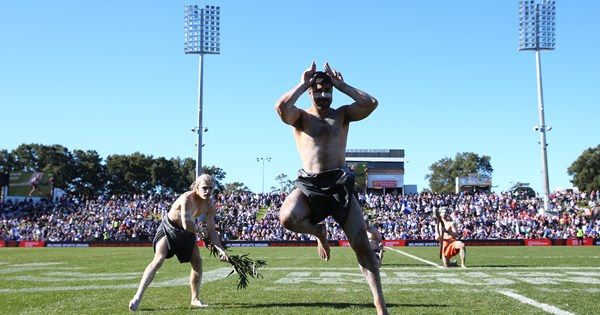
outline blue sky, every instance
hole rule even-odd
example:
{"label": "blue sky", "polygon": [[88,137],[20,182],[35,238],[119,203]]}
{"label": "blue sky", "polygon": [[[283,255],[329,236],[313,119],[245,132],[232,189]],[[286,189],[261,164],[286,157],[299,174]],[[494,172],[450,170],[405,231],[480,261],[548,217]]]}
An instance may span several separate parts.
{"label": "blue sky", "polygon": [[[11,151],[23,143],[60,144],[70,149],[95,150],[102,156],[139,152],[157,157],[195,157],[196,135],[189,130],[197,124],[198,56],[183,54],[183,11],[186,4],[221,6],[221,54],[204,56],[204,124],[209,130],[204,136],[203,162],[226,170],[225,182],[242,182],[258,193],[262,190],[262,163],[256,157],[272,157],[264,166],[265,191],[276,185],[275,176],[283,173],[294,179],[301,163],[289,127],[281,122],[272,107],[278,98],[299,82],[301,74],[314,60],[321,70],[325,61],[342,73],[346,82],[375,96],[381,105],[368,119],[352,124],[347,149],[405,149],[406,161],[405,184],[417,184],[419,191],[427,186],[428,166],[445,157],[453,158],[459,151],[491,156],[494,191],[505,191],[514,181],[528,182],[537,192],[543,192],[542,166],[538,132],[531,130],[539,121],[534,52],[518,52],[518,1],[314,1],[102,1],[0,1],[0,117],[0,148]],[[557,1],[557,50],[541,53],[546,124],[553,127],[547,135],[550,189],[572,185],[566,170],[586,148],[598,146],[600,107],[598,97],[600,64],[597,18],[600,2],[595,0]],[[348,97],[334,91],[334,108],[352,102]],[[296,104],[303,109],[311,105],[306,94]]]}

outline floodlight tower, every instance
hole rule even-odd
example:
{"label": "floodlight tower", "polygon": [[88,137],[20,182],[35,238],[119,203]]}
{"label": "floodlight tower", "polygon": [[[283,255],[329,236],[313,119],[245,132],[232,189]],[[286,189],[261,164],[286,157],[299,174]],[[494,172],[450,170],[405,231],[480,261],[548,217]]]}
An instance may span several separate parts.
{"label": "floodlight tower", "polygon": [[257,158],[257,162],[261,162],[262,160],[262,192],[264,195],[264,166],[265,161],[270,162],[271,158],[269,157],[259,157],[261,158]]}
{"label": "floodlight tower", "polygon": [[549,185],[547,155],[546,132],[551,130],[551,126],[545,124],[542,83],[541,64],[541,50],[555,50],[555,0],[530,0],[519,2],[519,51],[526,50],[534,50],[536,54],[537,86],[538,96],[539,120],[540,122],[538,126],[534,126],[534,131],[540,131],[540,140],[543,170],[544,190],[544,208],[542,213],[549,210]]}
{"label": "floodlight tower", "polygon": [[191,130],[197,133],[197,148],[196,171],[196,178],[202,173],[202,134],[205,129],[202,125],[202,110],[203,88],[203,58],[204,54],[220,54],[220,6],[206,5],[203,9],[196,5],[189,5],[184,7],[184,50],[185,54],[195,54],[199,55],[198,103],[198,125]]}

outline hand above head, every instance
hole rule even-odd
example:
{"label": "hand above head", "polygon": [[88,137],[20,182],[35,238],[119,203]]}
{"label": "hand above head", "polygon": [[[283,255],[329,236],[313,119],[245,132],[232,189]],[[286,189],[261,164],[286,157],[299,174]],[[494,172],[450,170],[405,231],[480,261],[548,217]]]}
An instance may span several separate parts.
{"label": "hand above head", "polygon": [[328,63],[325,63],[324,69],[331,79],[333,86],[339,89],[340,87],[344,82],[341,72],[339,72],[336,70],[331,68]]}
{"label": "hand above head", "polygon": [[310,67],[304,71],[302,76],[301,79],[301,83],[307,90],[313,84],[314,80],[315,80],[314,75],[316,72],[316,65],[314,61],[313,61]]}

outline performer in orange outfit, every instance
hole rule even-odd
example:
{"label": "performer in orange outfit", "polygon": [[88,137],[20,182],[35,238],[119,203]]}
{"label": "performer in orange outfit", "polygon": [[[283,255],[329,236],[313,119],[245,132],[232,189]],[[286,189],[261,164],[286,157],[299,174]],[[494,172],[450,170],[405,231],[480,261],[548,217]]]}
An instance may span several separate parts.
{"label": "performer in orange outfit", "polygon": [[436,238],[440,243],[440,254],[444,267],[452,266],[456,266],[457,262],[451,262],[450,258],[459,254],[461,259],[461,267],[466,268],[465,260],[466,256],[466,248],[463,242],[456,239],[459,235],[458,231],[452,220],[449,219],[447,207],[441,207],[436,215],[438,221],[436,225]]}

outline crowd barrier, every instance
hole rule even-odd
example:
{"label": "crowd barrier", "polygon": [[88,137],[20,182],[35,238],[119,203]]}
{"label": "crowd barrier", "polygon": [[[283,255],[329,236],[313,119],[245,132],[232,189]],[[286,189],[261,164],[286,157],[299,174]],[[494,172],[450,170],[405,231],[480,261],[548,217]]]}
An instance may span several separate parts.
{"label": "crowd barrier", "polygon": [[[579,245],[578,239],[574,238],[567,239],[515,239],[481,240],[461,240],[468,246],[600,246],[600,239],[594,238],[583,238],[583,245]],[[152,247],[152,242],[128,241],[129,242],[107,241],[79,242],[59,242],[37,241],[0,241],[0,247],[20,247],[24,248],[39,247]],[[279,247],[302,246],[317,246],[316,241],[230,241],[226,243],[228,247]],[[384,246],[391,247],[413,247],[438,246],[438,242],[434,240],[383,240]],[[346,247],[350,246],[347,240],[329,241],[329,246],[339,246]],[[198,241],[199,247],[204,247],[204,241]]]}

